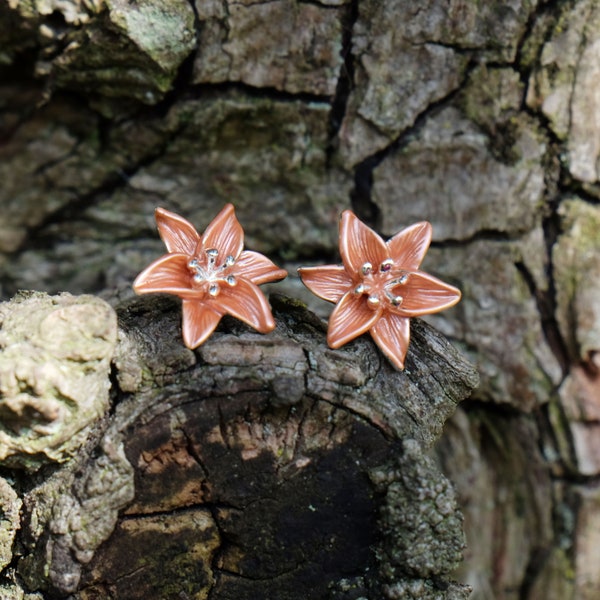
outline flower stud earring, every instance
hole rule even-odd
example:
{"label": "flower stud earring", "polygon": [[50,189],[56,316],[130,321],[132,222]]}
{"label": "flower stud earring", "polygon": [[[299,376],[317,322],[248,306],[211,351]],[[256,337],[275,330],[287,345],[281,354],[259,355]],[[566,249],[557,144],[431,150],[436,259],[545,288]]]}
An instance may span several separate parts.
{"label": "flower stud earring", "polygon": [[300,268],[299,274],[304,284],[317,296],[336,304],[329,320],[327,339],[330,348],[337,348],[368,331],[378,346],[396,368],[402,370],[410,339],[409,318],[437,312],[455,305],[462,295],[458,289],[420,270],[419,266],[431,242],[432,228],[428,222],[417,223],[401,231],[386,242],[376,233],[357,218],[349,209],[342,213],[340,224],[340,252],[343,264]]}
{"label": "flower stud earring", "polygon": [[184,344],[191,349],[198,347],[209,337],[225,314],[232,315],[262,333],[267,333],[276,326],[267,300],[257,285],[286,277],[287,272],[281,269],[260,253],[243,250],[243,230],[236,217],[233,204],[227,204],[209,225],[202,236],[196,230],[187,220],[176,214],[162,208],[156,208],[155,217],[159,233],[166,246],[168,253],[155,261],[137,276],[132,287],[137,294],[154,293],[166,293],[175,295],[183,299],[183,311],[182,326]]}

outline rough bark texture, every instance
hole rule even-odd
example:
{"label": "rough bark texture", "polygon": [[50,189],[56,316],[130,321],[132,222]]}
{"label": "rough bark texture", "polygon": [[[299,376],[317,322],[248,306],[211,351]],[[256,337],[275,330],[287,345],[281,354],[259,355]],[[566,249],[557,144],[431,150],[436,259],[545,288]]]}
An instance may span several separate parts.
{"label": "rough bark texture", "polygon": [[[432,327],[418,321],[413,324],[413,345],[404,373],[395,372],[367,338],[349,348],[333,351],[326,348],[323,321],[301,306],[282,297],[271,297],[279,325],[265,337],[228,318],[196,353],[180,345],[180,308],[176,300],[149,298],[120,305],[118,339],[116,321],[105,316],[111,307],[95,298],[36,294],[0,305],[6,321],[17,321],[26,309],[34,325],[14,329],[12,341],[0,353],[2,359],[52,320],[56,340],[64,340],[76,330],[75,346],[95,349],[78,354],[78,365],[92,378],[101,368],[107,384],[106,354],[113,358],[111,408],[90,432],[87,420],[79,418],[77,431],[62,414],[83,415],[86,402],[65,389],[82,375],[72,367],[73,352],[55,357],[63,376],[54,382],[63,392],[54,415],[42,415],[54,436],[37,426],[40,411],[20,414],[21,430],[0,430],[12,442],[13,454],[3,465],[18,465],[8,480],[0,478],[3,526],[0,530],[0,558],[6,580],[0,586],[3,598],[20,598],[29,591],[33,598],[210,599],[403,598],[464,599],[470,589],[449,580],[462,558],[464,534],[454,489],[428,454],[449,415],[477,382],[477,372]],[[32,385],[30,406],[50,402],[50,393],[30,380],[48,363],[25,348],[22,354],[37,363],[30,376],[14,365],[4,366],[1,374]],[[30,455],[50,437],[56,454]],[[76,447],[77,453],[59,469],[46,467],[60,460]],[[4,391],[0,408],[12,407],[14,393]],[[105,330],[95,327],[96,317],[105,320]],[[90,398],[102,397],[88,384]]]}
{"label": "rough bark texture", "polygon": [[[473,600],[591,600],[600,596],[600,559],[595,533],[600,515],[599,379],[600,321],[600,165],[600,4],[599,0],[493,0],[488,2],[383,0],[241,1],[0,0],[0,286],[5,300],[21,289],[98,294],[112,303],[129,298],[133,276],[163,252],[151,215],[157,204],[181,213],[202,229],[227,201],[234,201],[250,248],[261,250],[286,267],[335,261],[338,212],[347,207],[387,236],[416,220],[430,219],[435,240],[423,267],[463,290],[462,303],[429,321],[461,348],[476,365],[482,382],[472,401],[458,409],[437,448],[438,460],[457,488],[469,544],[466,559],[455,578],[473,585]],[[313,301],[293,275],[276,288],[309,302],[318,315],[327,316],[331,307]],[[177,525],[183,532],[194,515],[181,513]],[[121,528],[120,535],[133,537],[134,529]],[[16,521],[15,509],[1,523]],[[398,586],[397,597],[411,597]]]}

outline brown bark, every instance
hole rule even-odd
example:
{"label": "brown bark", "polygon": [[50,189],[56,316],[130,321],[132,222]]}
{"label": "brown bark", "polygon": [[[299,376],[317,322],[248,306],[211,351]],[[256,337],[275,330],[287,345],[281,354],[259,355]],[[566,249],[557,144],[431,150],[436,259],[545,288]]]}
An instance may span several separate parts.
{"label": "brown bark", "polygon": [[[6,483],[5,506],[23,507],[19,525],[13,511],[4,511],[12,521],[9,538],[3,539],[4,553],[12,546],[15,554],[5,558],[5,576],[16,575],[19,586],[3,585],[5,597],[16,598],[22,591],[39,593],[35,598],[137,598],[252,599],[356,598],[367,595],[384,598],[467,598],[468,588],[452,582],[451,575],[461,560],[464,541],[461,518],[452,486],[427,454],[447,418],[478,380],[474,370],[443,337],[421,321],[413,322],[413,341],[404,373],[395,372],[367,338],[335,352],[325,346],[323,322],[297,303],[273,295],[272,302],[278,324],[274,333],[263,336],[227,317],[210,340],[194,353],[181,344],[179,303],[169,298],[145,298],[119,307],[119,342],[115,345],[111,411],[90,428],[84,420],[85,404],[63,391],[80,376],[71,364],[74,358],[54,350],[63,377],[52,381],[71,408],[71,418],[46,418],[56,432],[78,422],[87,442],[58,469],[47,467],[63,455],[27,457],[27,451],[53,434],[40,430],[33,441],[23,433],[33,417],[21,415],[21,430],[3,433],[24,443],[11,458],[32,474],[12,472],[16,495]],[[62,304],[100,310],[90,299],[62,297],[48,311],[49,297],[35,295],[3,305],[7,321],[26,307],[35,325],[39,312],[55,323],[55,335],[77,329],[89,345],[107,337],[90,326],[90,311],[81,310],[60,321]],[[36,335],[24,324],[7,324],[16,342]],[[43,402],[53,393],[49,387],[37,396],[33,380],[29,400]],[[96,359],[89,353],[78,362],[87,373]],[[73,452],[73,439],[67,438],[58,449]]]}

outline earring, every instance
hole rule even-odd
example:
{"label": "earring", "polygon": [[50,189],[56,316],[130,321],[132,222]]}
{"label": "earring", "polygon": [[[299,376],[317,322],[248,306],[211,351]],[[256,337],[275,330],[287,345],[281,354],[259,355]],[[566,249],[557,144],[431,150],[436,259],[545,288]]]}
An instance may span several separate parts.
{"label": "earring", "polygon": [[409,318],[438,312],[454,305],[460,300],[461,291],[420,270],[419,266],[431,242],[432,228],[429,222],[417,223],[401,231],[386,242],[376,233],[357,218],[349,209],[342,213],[339,228],[339,248],[343,264],[299,268],[298,272],[304,284],[316,295],[336,305],[329,319],[327,341],[331,348],[337,348],[368,331],[377,345],[396,368],[402,370],[410,339]]}
{"label": "earring", "polygon": [[167,293],[183,298],[182,330],[184,343],[190,350],[198,347],[210,336],[223,316],[228,314],[242,321],[262,333],[266,333],[274,329],[275,323],[267,299],[258,287],[259,284],[282,279],[287,276],[287,272],[281,269],[260,253],[243,250],[243,230],[236,217],[233,204],[227,204],[208,226],[202,237],[187,220],[176,214],[159,207],[154,212],[159,233],[169,252],[150,264],[134,281],[133,288],[137,294],[154,293]]}

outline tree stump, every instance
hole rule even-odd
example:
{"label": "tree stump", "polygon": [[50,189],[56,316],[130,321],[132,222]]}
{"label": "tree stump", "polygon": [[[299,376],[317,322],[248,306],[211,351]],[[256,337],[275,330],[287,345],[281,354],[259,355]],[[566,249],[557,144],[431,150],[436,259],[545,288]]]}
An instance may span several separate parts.
{"label": "tree stump", "polygon": [[[452,581],[452,573],[460,562],[465,538],[453,488],[428,454],[445,421],[477,382],[477,373],[441,335],[421,320],[412,320],[412,342],[404,372],[395,371],[365,336],[337,351],[326,347],[324,322],[295,301],[276,295],[270,297],[277,323],[276,331],[264,336],[227,317],[210,339],[194,352],[181,343],[179,302],[162,296],[130,300],[118,308],[118,338],[113,347],[109,409],[91,425],[81,424],[86,440],[76,453],[37,456],[38,463],[13,455],[0,486],[3,521],[10,525],[0,532],[0,558],[4,563],[2,598],[256,600],[395,598],[463,599],[470,588]],[[65,327],[89,341],[114,339],[109,332],[85,328],[90,318],[88,309],[71,313],[82,322],[55,319],[57,340]],[[43,306],[47,313],[49,296],[36,294],[3,304],[5,316],[29,303],[32,315]],[[49,419],[39,438],[73,421],[80,405],[63,393],[68,418]],[[54,313],[75,304],[106,310],[96,298],[54,297]],[[54,382],[61,390],[74,372],[73,357],[55,359],[63,362],[64,380]],[[74,361],[87,374],[99,358],[91,356]],[[39,394],[32,387],[27,393],[43,405],[52,389]],[[29,430],[25,424],[11,432],[15,438]],[[34,340],[36,331],[22,334]],[[19,526],[18,506],[23,504]]]}

